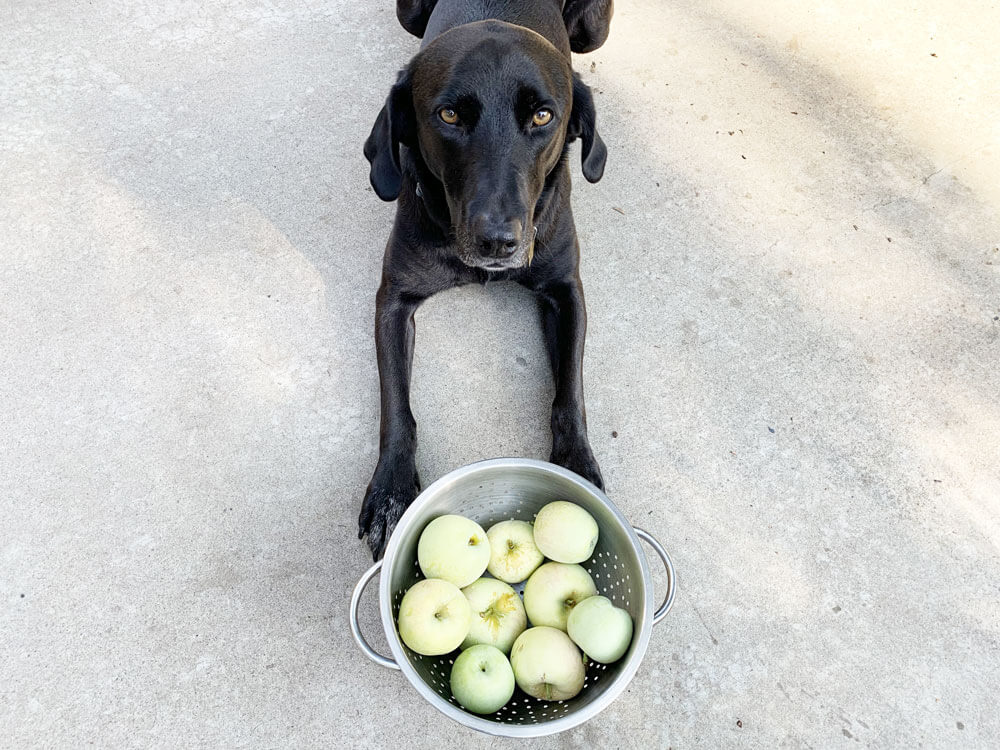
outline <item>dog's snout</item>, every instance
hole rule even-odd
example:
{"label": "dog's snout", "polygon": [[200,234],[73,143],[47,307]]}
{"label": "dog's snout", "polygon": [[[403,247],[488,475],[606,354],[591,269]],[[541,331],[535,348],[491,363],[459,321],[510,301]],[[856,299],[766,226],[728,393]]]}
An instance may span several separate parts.
{"label": "dog's snout", "polygon": [[508,257],[514,254],[519,244],[519,230],[516,234],[512,229],[495,233],[491,233],[483,235],[480,241],[480,245],[483,255],[490,257]]}
{"label": "dog's snout", "polygon": [[473,227],[478,243],[481,254],[487,257],[508,257],[514,254],[521,243],[522,235],[522,223],[514,219],[493,216],[485,213],[477,215]]}

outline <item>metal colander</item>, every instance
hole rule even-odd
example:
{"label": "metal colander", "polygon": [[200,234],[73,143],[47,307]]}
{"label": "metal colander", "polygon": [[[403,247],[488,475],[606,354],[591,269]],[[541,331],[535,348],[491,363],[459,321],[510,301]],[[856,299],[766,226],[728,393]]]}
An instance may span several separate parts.
{"label": "metal colander", "polygon": [[[421,493],[403,515],[391,537],[383,559],[368,570],[356,585],[351,604],[351,630],[362,651],[381,666],[401,670],[418,692],[447,716],[469,727],[488,734],[512,737],[537,737],[563,731],[589,720],[621,694],[635,673],[647,648],[653,626],[666,616],[673,602],[676,581],[670,558],[661,545],[645,531],[633,528],[606,495],[591,483],[572,472],[550,463],[527,459],[493,459],[464,466],[439,479]],[[588,661],[585,687],[576,697],[563,701],[544,701],[528,696],[517,688],[510,702],[494,714],[482,716],[465,711],[450,693],[450,671],[458,652],[442,656],[424,656],[411,651],[399,638],[395,624],[401,599],[406,590],[422,577],[415,555],[420,534],[430,521],[444,514],[458,514],[473,519],[486,530],[496,522],[512,519],[531,520],[544,505],[554,500],[568,500],[585,508],[599,525],[599,539],[592,557],[581,565],[591,574],[600,593],[631,614],[634,623],[633,638],[627,653],[618,661],[608,665]],[[374,652],[361,633],[357,615],[362,591],[381,569],[379,607],[392,658]],[[640,537],[654,549],[667,569],[667,593],[654,613],[652,583],[647,559],[639,546]],[[524,583],[513,586],[521,592]]]}

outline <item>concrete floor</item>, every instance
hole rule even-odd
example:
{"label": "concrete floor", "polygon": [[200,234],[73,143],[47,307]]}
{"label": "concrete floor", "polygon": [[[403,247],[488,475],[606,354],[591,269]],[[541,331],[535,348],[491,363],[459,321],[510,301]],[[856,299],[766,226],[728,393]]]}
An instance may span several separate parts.
{"label": "concrete floor", "polygon": [[[612,497],[672,550],[683,588],[628,692],[591,723],[535,747],[996,747],[1000,742],[1000,238],[1000,67],[994,45],[1000,7],[969,1],[912,4],[621,0],[608,45],[575,63],[597,94],[600,127],[611,152],[605,179],[592,187],[577,176],[575,202],[590,315],[586,368],[590,434]],[[371,320],[382,249],[393,210],[370,192],[361,145],[395,73],[417,46],[396,24],[390,0],[259,0],[60,3],[13,0],[0,13],[0,745],[8,747],[514,747],[470,732],[436,714],[402,678],[367,661],[352,643],[346,616],[351,587],[370,562],[355,534],[357,509],[377,453],[377,391]],[[501,285],[442,294],[419,312],[414,393],[424,482],[482,456],[547,456],[550,388],[533,306],[519,289]],[[364,628],[383,646],[373,596],[366,597]]]}

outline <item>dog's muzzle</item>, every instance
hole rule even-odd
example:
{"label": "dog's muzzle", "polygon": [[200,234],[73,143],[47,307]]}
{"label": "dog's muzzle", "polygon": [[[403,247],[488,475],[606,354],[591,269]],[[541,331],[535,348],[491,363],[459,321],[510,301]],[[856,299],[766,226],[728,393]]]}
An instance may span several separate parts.
{"label": "dog's muzzle", "polygon": [[470,232],[456,232],[459,258],[465,265],[490,271],[506,271],[529,266],[533,260],[535,239],[537,235],[537,227],[533,225],[530,233],[522,233],[513,240],[508,235],[497,238],[490,238],[484,241],[481,237],[477,238]]}

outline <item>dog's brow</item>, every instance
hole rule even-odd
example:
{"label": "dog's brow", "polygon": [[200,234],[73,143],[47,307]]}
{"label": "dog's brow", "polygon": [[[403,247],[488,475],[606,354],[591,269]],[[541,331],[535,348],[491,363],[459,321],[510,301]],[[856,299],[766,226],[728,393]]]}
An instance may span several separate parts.
{"label": "dog's brow", "polygon": [[435,112],[444,107],[453,108],[459,115],[466,127],[474,127],[482,114],[483,106],[480,100],[476,95],[452,90],[445,90],[434,100],[433,111]]}
{"label": "dog's brow", "polygon": [[459,108],[464,109],[479,111],[482,107],[479,97],[473,94],[460,94],[455,100],[456,104]]}
{"label": "dog's brow", "polygon": [[523,113],[531,111],[543,106],[551,109],[555,109],[555,103],[553,99],[533,86],[529,85],[522,85],[518,91],[515,102],[515,107],[519,113]]}

